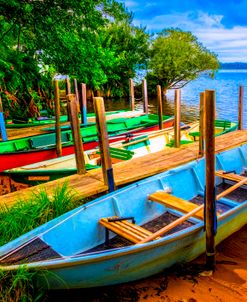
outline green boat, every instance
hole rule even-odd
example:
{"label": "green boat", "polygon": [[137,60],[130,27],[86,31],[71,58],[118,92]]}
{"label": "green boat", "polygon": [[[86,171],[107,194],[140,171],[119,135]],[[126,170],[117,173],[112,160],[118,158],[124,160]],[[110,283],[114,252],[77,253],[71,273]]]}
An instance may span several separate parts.
{"label": "green boat", "polygon": [[[11,140],[4,142],[0,142],[0,172],[4,170],[26,165],[57,157],[56,152],[56,137],[55,133],[48,133],[34,136]],[[152,131],[158,129],[158,116],[153,114],[143,115],[143,116],[128,118],[120,118],[107,121],[107,128],[110,142],[114,142],[134,133],[140,133],[144,131]],[[85,150],[96,148],[98,144],[98,139],[96,125],[91,125],[84,127],[80,130]],[[62,131],[61,136],[63,155],[68,155],[74,153],[72,130]],[[163,116],[163,127],[168,128],[173,126],[174,117],[167,116]]]}
{"label": "green boat", "polygon": [[[23,185],[31,186],[43,183],[67,176],[77,173],[76,164],[74,155],[69,155],[36,163],[7,170],[2,173],[2,178],[5,178],[5,189],[2,194],[8,193],[14,190],[19,190]],[[110,145],[110,154],[112,159],[112,163],[127,160],[163,150],[169,147],[174,147],[174,129],[169,129],[147,133],[149,134],[135,136],[129,139],[127,144],[125,140],[116,142]],[[193,143],[194,139],[198,139],[199,135],[199,122],[195,122],[188,127],[187,125],[181,127],[181,136],[180,145]],[[84,156],[87,170],[99,167],[100,165],[100,156],[97,149],[84,152]],[[237,129],[237,123],[221,120],[215,120],[215,132],[217,136],[233,130]]]}
{"label": "green boat", "polygon": [[[215,123],[215,136],[223,135],[223,134],[237,130],[238,126],[238,123],[236,122],[232,122],[228,120],[222,120],[216,119],[214,125]],[[196,128],[192,129],[190,133],[188,134],[193,137],[195,141],[199,139],[200,135],[199,128],[199,124]]]}
{"label": "green boat", "polygon": [[[53,116],[49,117],[43,116],[39,117],[21,118],[19,118],[7,119],[5,123],[6,128],[26,128],[30,127],[43,126],[53,124],[55,124],[55,117]],[[141,111],[119,110],[115,111],[111,111],[107,112],[106,113],[107,120],[115,118],[139,116],[145,114]],[[95,122],[95,113],[87,113],[87,122],[90,123]],[[60,123],[64,123],[68,122],[68,116],[66,115],[61,115],[60,118]]]}

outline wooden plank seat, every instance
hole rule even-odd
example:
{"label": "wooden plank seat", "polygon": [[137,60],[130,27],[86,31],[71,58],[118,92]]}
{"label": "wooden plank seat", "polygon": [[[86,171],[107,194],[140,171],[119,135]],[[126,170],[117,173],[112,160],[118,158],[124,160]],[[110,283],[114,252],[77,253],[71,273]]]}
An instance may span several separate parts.
{"label": "wooden plank seat", "polygon": [[[133,217],[119,217],[115,216],[113,217],[105,218],[101,218],[98,222],[106,228],[106,244],[108,244],[109,238],[109,230],[125,238],[134,243],[137,243],[153,234],[149,231],[145,229],[140,226],[136,225]],[[132,219],[132,222],[128,221]]]}
{"label": "wooden plank seat", "polygon": [[231,121],[223,120],[215,120],[214,125],[216,126],[214,127],[219,127],[223,128],[224,131],[226,128],[230,128],[231,126]]}
{"label": "wooden plank seat", "polygon": [[[164,191],[157,191],[157,192],[150,194],[148,197],[149,200],[157,202],[167,207],[180,211],[184,213],[188,213],[194,210],[199,206],[189,201],[179,198],[168,193]],[[195,214],[193,216],[200,219],[204,219],[204,214],[203,209],[201,210]]]}
{"label": "wooden plank seat", "polygon": [[[132,158],[134,154],[134,152],[129,150],[117,148],[111,147],[109,148],[110,154],[110,155],[112,158],[116,158],[122,160],[128,160]],[[100,151],[95,152],[98,154],[100,154]]]}
{"label": "wooden plank seat", "polygon": [[[215,127],[222,128],[223,128],[223,132],[224,131],[227,129],[231,128],[231,121],[223,120],[215,120],[214,123]],[[194,141],[195,141],[197,140],[195,139],[200,137],[200,132],[198,131],[194,131],[196,132],[190,132],[189,135],[193,137]]]}
{"label": "wooden plank seat", "polygon": [[229,188],[222,192],[216,196],[216,200],[218,200],[223,197],[229,194],[240,187],[244,185],[247,185],[247,177],[242,176],[234,173],[234,171],[229,171],[227,172],[225,171],[220,170],[215,172],[216,176],[223,178],[223,180],[225,179],[237,182]]}
{"label": "wooden plank seat", "polygon": [[245,176],[240,176],[242,175],[237,174],[233,171],[229,171],[219,170],[215,172],[215,175],[224,179],[225,179],[233,181],[238,182],[246,178]]}

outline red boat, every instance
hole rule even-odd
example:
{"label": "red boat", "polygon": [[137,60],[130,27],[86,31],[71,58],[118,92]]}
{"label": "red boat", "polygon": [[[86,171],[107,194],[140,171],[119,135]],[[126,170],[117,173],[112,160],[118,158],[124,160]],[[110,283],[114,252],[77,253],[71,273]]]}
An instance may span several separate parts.
{"label": "red boat", "polygon": [[[49,133],[40,135],[28,137],[16,140],[12,140],[5,142],[0,142],[0,172],[4,170],[30,164],[58,157],[57,156],[55,142],[55,133]],[[114,142],[126,138],[127,141],[131,136],[145,132],[155,131],[159,129],[158,124],[158,120],[156,115],[149,115],[145,116],[131,118],[121,121],[127,124],[124,132],[122,124],[120,128],[111,131],[109,124],[114,126],[116,129],[117,121],[113,120],[107,123],[109,137],[109,141]],[[94,149],[98,144],[96,130],[95,126],[89,126],[85,128],[82,128],[81,132],[84,150]],[[74,148],[71,130],[62,131],[62,155],[68,155],[74,153]],[[174,117],[166,117],[163,122],[163,128],[172,128],[174,121]],[[129,123],[135,119],[139,119],[139,123],[131,127]],[[95,127],[90,129],[91,135],[85,134],[90,127]]]}

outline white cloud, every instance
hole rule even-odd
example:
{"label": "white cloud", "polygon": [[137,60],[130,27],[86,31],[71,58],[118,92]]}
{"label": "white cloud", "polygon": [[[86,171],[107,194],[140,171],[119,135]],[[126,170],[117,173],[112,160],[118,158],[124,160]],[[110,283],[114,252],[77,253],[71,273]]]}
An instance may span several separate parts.
{"label": "white cloud", "polygon": [[219,60],[224,62],[239,61],[247,62],[247,27],[243,27],[237,26],[230,29],[225,29],[221,22],[224,16],[220,15],[213,15],[200,11],[196,12],[189,11],[182,13],[166,14],[160,15],[148,20],[135,20],[135,25],[146,25],[148,31],[159,31],[165,28],[176,27],[192,32],[204,46],[218,55]]}

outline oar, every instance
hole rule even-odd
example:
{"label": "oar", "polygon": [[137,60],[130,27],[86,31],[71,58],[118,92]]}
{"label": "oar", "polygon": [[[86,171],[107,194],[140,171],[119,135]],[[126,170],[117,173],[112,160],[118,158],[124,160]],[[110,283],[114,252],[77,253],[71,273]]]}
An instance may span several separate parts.
{"label": "oar", "polygon": [[237,183],[224,191],[216,196],[216,200],[218,200],[223,197],[227,195],[238,188],[239,187],[245,184],[247,184],[247,177],[245,177],[245,178],[241,180]]}
{"label": "oar", "polygon": [[182,223],[192,216],[196,214],[198,212],[204,208],[204,205],[201,205],[199,206],[193,210],[179,218],[173,222],[159,230],[151,235],[140,241],[136,244],[140,244],[148,242],[155,239],[156,238],[164,234],[174,228],[178,225]]}

